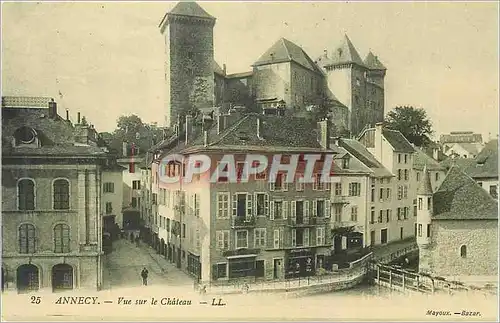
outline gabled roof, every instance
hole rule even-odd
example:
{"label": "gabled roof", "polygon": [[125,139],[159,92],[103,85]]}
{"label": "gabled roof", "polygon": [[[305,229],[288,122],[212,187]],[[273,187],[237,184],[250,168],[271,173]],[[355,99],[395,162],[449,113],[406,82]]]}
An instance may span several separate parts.
{"label": "gabled roof", "polygon": [[335,65],[352,63],[361,66],[365,66],[365,65],[359,54],[356,49],[347,35],[345,35],[343,40],[340,46],[334,51],[331,63]]}
{"label": "gabled roof", "polygon": [[177,4],[168,14],[172,15],[176,15],[196,17],[204,18],[215,19],[215,18],[206,12],[198,3],[189,1],[181,1],[177,3]]}
{"label": "gabled roof", "polygon": [[381,131],[386,140],[389,142],[396,152],[411,153],[415,152],[415,150],[409,141],[404,137],[400,131],[385,128]]}
{"label": "gabled roof", "polygon": [[365,66],[372,70],[386,70],[386,68],[380,61],[377,56],[376,56],[370,51],[364,61]]}
{"label": "gabled roof", "polygon": [[292,61],[312,71],[320,73],[322,72],[320,70],[314,62],[301,47],[288,40],[284,38],[281,38],[269,48],[253,65],[256,66],[285,62],[290,62]]}
{"label": "gabled roof", "polygon": [[339,139],[339,145],[344,148],[351,154],[365,165],[372,170],[375,177],[393,177],[392,173],[383,166],[361,143],[355,140],[351,139]]}
{"label": "gabled roof", "polygon": [[494,199],[470,177],[467,175],[456,166],[452,166],[439,188],[433,195],[434,204],[433,213],[433,219],[440,220],[475,220],[498,219],[498,202]]}
{"label": "gabled roof", "polygon": [[432,195],[433,192],[430,177],[429,172],[426,166],[424,166],[422,180],[419,185],[417,189],[417,195]]}
{"label": "gabled roof", "polygon": [[446,169],[445,168],[419,148],[414,149],[415,152],[413,156],[413,169],[419,170],[423,170],[425,166],[426,168],[427,166],[427,170],[432,171],[443,171]]}
{"label": "gabled roof", "polygon": [[465,171],[473,162],[474,164],[474,159],[470,158],[455,157],[457,158],[448,157],[448,158],[444,160],[439,164],[447,171],[453,166],[458,166],[461,170]]}
{"label": "gabled roof", "polygon": [[473,178],[498,178],[498,140],[496,139],[488,142],[481,152],[477,155],[473,162],[466,168],[465,172]]}

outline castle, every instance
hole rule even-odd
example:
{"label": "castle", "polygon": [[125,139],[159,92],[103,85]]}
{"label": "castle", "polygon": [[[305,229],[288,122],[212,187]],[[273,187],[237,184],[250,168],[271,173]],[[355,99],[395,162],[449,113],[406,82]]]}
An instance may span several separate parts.
{"label": "castle", "polygon": [[285,106],[287,113],[297,115],[320,107],[328,109],[337,133],[359,134],[366,125],[371,125],[384,120],[384,80],[387,69],[371,51],[363,61],[346,34],[342,44],[332,52],[325,50],[323,55],[314,60],[299,46],[282,37],[252,64],[252,70],[244,73],[228,74],[224,64],[222,69],[214,60],[213,29],[217,20],[195,2],[179,2],[162,20],[159,27],[165,41],[165,126],[170,127],[174,125],[178,117],[192,109],[205,111],[218,107],[225,112],[231,107],[240,106],[257,111],[270,110]]}

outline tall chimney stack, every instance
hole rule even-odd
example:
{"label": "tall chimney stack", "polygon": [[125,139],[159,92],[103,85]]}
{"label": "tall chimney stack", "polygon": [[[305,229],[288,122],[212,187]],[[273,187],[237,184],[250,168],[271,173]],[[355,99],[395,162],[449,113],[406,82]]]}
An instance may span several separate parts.
{"label": "tall chimney stack", "polygon": [[55,119],[57,115],[57,104],[54,100],[53,97],[49,103],[48,102],[49,114],[49,118]]}
{"label": "tall chimney stack", "polygon": [[330,149],[330,132],[329,123],[327,118],[324,119],[318,122],[319,134],[319,142],[323,149]]}
{"label": "tall chimney stack", "polygon": [[263,139],[261,132],[261,119],[259,118],[257,118],[257,135],[258,139]]}
{"label": "tall chimney stack", "polygon": [[81,114],[79,111],[77,114],[77,124],[80,124],[81,122]]}
{"label": "tall chimney stack", "polygon": [[185,144],[188,144],[192,138],[191,139],[192,135],[193,117],[190,115],[186,115],[185,122]]}
{"label": "tall chimney stack", "polygon": [[203,134],[204,134],[204,147],[207,147],[208,145],[208,132],[206,129]]}
{"label": "tall chimney stack", "polygon": [[70,110],[66,109],[66,121],[69,121],[69,111]]}

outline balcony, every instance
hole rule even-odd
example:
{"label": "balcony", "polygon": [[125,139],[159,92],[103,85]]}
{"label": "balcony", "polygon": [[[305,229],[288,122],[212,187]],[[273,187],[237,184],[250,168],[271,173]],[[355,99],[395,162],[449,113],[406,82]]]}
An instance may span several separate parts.
{"label": "balcony", "polygon": [[331,203],[336,204],[347,204],[349,203],[348,196],[345,196],[335,195],[331,197]]}
{"label": "balcony", "polygon": [[256,223],[255,218],[254,216],[236,216],[231,219],[231,225],[233,229],[238,228],[250,228],[255,227]]}
{"label": "balcony", "polygon": [[288,225],[292,227],[305,227],[312,226],[316,225],[317,221],[317,218],[314,217],[310,218],[312,217],[305,218],[307,217],[301,217],[291,218],[291,216],[288,220]]}

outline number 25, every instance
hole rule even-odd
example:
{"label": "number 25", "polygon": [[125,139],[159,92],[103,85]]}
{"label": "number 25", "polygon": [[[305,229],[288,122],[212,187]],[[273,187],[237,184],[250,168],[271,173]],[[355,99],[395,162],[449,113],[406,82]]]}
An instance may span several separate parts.
{"label": "number 25", "polygon": [[41,302],[41,298],[38,296],[31,296],[31,303],[34,304],[40,304]]}

